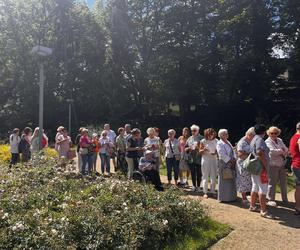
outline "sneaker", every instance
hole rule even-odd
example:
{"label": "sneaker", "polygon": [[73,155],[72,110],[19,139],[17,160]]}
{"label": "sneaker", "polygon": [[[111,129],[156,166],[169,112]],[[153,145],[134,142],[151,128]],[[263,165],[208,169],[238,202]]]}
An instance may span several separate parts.
{"label": "sneaker", "polygon": [[275,219],[275,217],[267,212],[263,212],[261,211],[260,213],[261,217],[268,219]]}
{"label": "sneaker", "polygon": [[197,189],[194,185],[191,189],[192,192],[196,192],[197,190]]}
{"label": "sneaker", "polygon": [[268,201],[267,205],[273,207],[277,207],[277,205],[275,201]]}
{"label": "sneaker", "polygon": [[256,206],[252,207],[254,206],[250,206],[249,209],[250,212],[260,212],[260,209]]}

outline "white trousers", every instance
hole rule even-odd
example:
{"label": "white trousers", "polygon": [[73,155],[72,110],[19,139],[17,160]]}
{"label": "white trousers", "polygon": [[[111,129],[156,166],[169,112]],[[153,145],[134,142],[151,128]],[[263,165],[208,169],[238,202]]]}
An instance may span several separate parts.
{"label": "white trousers", "polygon": [[202,158],[202,168],[201,166],[202,172],[202,180],[203,190],[204,194],[207,194],[208,190],[208,187],[209,177],[211,181],[211,187],[210,192],[213,193],[215,192],[216,179],[217,175],[217,170],[218,162],[216,158],[217,157],[214,157],[206,156]]}

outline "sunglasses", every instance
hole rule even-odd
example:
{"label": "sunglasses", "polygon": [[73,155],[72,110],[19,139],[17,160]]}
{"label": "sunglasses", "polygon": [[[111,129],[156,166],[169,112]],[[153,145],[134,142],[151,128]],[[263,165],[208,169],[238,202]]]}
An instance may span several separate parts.
{"label": "sunglasses", "polygon": [[277,132],[274,132],[270,133],[270,135],[278,135],[278,133]]}

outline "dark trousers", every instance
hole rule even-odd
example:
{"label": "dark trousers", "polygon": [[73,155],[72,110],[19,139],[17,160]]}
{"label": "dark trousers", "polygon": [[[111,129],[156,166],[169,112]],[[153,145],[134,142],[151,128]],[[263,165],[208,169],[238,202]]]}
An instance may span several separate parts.
{"label": "dark trousers", "polygon": [[125,153],[119,152],[117,154],[117,169],[126,175],[127,171],[127,164],[125,156]]}
{"label": "dark trousers", "polygon": [[[87,173],[85,172],[89,173],[91,172],[93,163],[93,155],[91,154],[83,154],[85,155],[81,155],[82,159],[82,163],[81,172],[84,176]],[[88,165],[88,168],[86,172],[86,169],[86,165]]]}
{"label": "dark trousers", "polygon": [[196,164],[194,163],[190,164],[189,163],[189,167],[191,172],[192,179],[192,183],[194,187],[200,187],[201,181],[202,176],[201,165]]}
{"label": "dark trousers", "polygon": [[101,165],[101,170],[103,175],[105,171],[106,168],[107,173],[110,174],[110,156],[105,153],[100,153]]}
{"label": "dark trousers", "polygon": [[142,173],[150,180],[157,190],[161,191],[162,187],[162,185],[159,173],[157,173],[159,172],[153,169],[149,170],[147,170]]}
{"label": "dark trousers", "polygon": [[17,164],[19,161],[19,153],[11,153],[11,157],[10,166]]}
{"label": "dark trousers", "polygon": [[171,158],[166,158],[167,173],[168,181],[171,181],[172,179],[172,169],[174,172],[174,178],[176,182],[178,180],[179,168],[179,161],[177,161],[175,157]]}

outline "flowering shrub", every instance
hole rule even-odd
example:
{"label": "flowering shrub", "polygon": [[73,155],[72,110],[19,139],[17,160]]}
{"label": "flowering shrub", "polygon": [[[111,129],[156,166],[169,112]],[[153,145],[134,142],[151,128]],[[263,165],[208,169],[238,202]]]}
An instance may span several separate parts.
{"label": "flowering shrub", "polygon": [[[9,145],[5,144],[1,145],[0,146],[0,162],[4,163],[8,163],[10,161],[11,157],[10,148],[9,150]],[[54,149],[49,147],[44,149],[43,150],[40,154],[44,154],[46,158],[54,158],[58,157],[57,151]]]}
{"label": "flowering shrub", "polygon": [[9,146],[5,144],[1,145],[0,146],[0,162],[9,162],[11,158],[11,154],[9,148]]}
{"label": "flowering shrub", "polygon": [[7,166],[1,166],[0,171],[0,249],[119,249],[160,249],[179,236],[187,234],[195,228],[199,227],[206,216],[201,206],[197,202],[181,199],[178,191],[171,190],[164,192],[156,192],[151,185],[142,186],[136,183],[117,179],[107,179],[95,176],[82,177],[75,172],[58,168],[54,160],[47,160],[43,159],[37,164],[26,166],[18,165],[10,171]]}

